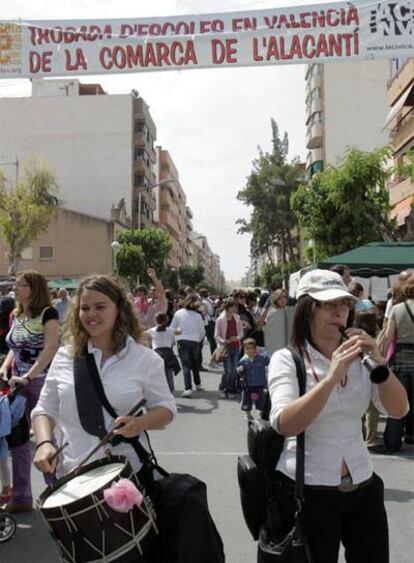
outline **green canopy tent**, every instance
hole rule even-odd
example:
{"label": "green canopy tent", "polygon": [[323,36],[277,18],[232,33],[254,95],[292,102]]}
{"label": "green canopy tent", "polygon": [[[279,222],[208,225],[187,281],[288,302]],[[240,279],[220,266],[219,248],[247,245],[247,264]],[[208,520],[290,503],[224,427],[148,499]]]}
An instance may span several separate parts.
{"label": "green canopy tent", "polygon": [[51,289],[56,289],[65,288],[69,290],[76,289],[79,285],[81,280],[80,279],[70,278],[57,278],[48,281],[48,287]]}
{"label": "green canopy tent", "polygon": [[344,253],[334,256],[322,261],[318,262],[317,268],[329,269],[336,264],[343,264],[350,268],[352,275],[362,277],[368,277],[375,276],[384,277],[398,273],[406,269],[414,269],[414,241],[406,242],[373,242]]}

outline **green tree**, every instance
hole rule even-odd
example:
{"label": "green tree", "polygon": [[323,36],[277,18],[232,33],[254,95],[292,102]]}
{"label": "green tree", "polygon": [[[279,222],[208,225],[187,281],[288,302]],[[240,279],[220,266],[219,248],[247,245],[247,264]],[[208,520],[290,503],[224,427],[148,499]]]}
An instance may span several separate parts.
{"label": "green tree", "polygon": [[193,267],[195,266],[182,266],[179,271],[179,278],[181,286],[189,286],[193,288],[202,283],[204,279],[204,268],[201,266]]}
{"label": "green tree", "polygon": [[[138,247],[142,252],[144,261],[138,274],[143,281],[148,282],[147,272],[148,268],[154,268],[159,276],[163,275],[165,262],[171,249],[171,243],[169,235],[165,230],[154,228],[148,228],[144,229],[132,229],[124,231],[117,235],[117,240],[121,245],[118,252],[118,258],[124,244]],[[130,274],[126,272],[125,277],[129,278],[134,276],[138,266],[135,270],[130,270]]]}
{"label": "green tree", "polygon": [[144,253],[141,247],[139,246],[128,243],[122,243],[119,248],[116,255],[116,268],[119,275],[127,279],[131,287],[135,286],[138,278],[142,278],[146,273],[146,265]]}
{"label": "green tree", "polygon": [[300,269],[300,264],[296,261],[292,261],[284,266],[284,268],[280,265],[276,265],[268,263],[263,266],[261,270],[261,280],[263,284],[263,287],[269,287],[272,282],[276,282],[282,284],[283,281],[292,273]]}
{"label": "green tree", "polygon": [[300,223],[306,230],[309,239],[313,239],[316,259],[322,259],[379,239],[388,240],[395,240],[394,231],[396,222],[389,220],[390,205],[387,182],[392,172],[388,166],[390,151],[387,147],[369,153],[353,148],[348,150],[342,162],[336,167],[331,166],[325,171],[315,175],[307,185],[302,185],[292,197],[292,207]]}
{"label": "green tree", "polygon": [[237,198],[246,205],[254,208],[248,221],[241,219],[237,221],[240,233],[252,233],[251,253],[255,256],[266,255],[270,263],[274,264],[274,251],[275,247],[280,250],[281,261],[284,273],[287,264],[295,259],[298,253],[298,241],[297,220],[291,209],[290,197],[296,190],[303,176],[303,170],[297,158],[287,162],[289,145],[287,132],[281,139],[276,122],[272,118],[271,122],[272,132],[272,153],[265,153],[259,148],[259,158],[253,161],[253,169],[247,180],[246,186],[238,193]]}
{"label": "green tree", "polygon": [[0,170],[0,229],[8,246],[9,274],[14,275],[18,272],[22,252],[44,231],[48,228],[51,218],[59,206],[59,201],[56,196],[59,188],[54,175],[45,163],[41,163],[34,160],[25,167],[23,180],[13,188],[6,188],[6,179]]}

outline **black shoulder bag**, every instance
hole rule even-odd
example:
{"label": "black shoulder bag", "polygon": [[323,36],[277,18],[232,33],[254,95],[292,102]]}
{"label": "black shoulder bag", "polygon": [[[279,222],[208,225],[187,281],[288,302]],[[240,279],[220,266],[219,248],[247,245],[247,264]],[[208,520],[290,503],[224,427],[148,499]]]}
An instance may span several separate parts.
{"label": "black shoulder bag", "polygon": [[[239,456],[237,471],[243,515],[248,528],[254,540],[258,540],[261,527],[266,519],[266,508],[269,496],[274,472],[284,446],[284,437],[274,430],[269,421],[271,406],[270,397],[268,393],[265,406],[262,412],[262,418],[251,420],[248,425],[247,438],[248,455]],[[294,360],[298,379],[302,378],[302,372],[305,374],[302,357],[294,348],[289,348]]]}
{"label": "black shoulder bag", "polygon": [[[296,464],[295,487],[295,500],[296,504],[295,521],[293,528],[282,540],[276,543],[270,538],[266,537],[265,528],[261,528],[258,545],[258,563],[313,563],[313,558],[307,540],[304,529],[303,518],[304,490],[304,471],[305,449],[305,433],[303,432],[296,437]],[[299,396],[305,395],[306,390],[306,370],[302,356],[295,349],[290,348],[292,354],[295,362],[299,386]]]}
{"label": "black shoulder bag", "polygon": [[[170,474],[159,466],[146,433],[151,454],[144,447],[137,438],[124,438],[119,435],[110,443],[114,446],[123,441],[129,442],[144,465],[138,476],[145,486],[154,503],[159,531],[159,536],[151,556],[151,563],[180,563],[184,561],[197,561],[197,563],[224,563],[225,559],[222,541],[208,508],[206,484],[192,475],[184,474]],[[106,430],[96,426],[103,426],[102,406],[115,419],[118,415],[106,397],[93,354],[88,354],[85,358],[75,359],[74,367],[76,399],[82,426],[87,432],[97,436]],[[154,473],[158,473],[158,478],[154,478]]]}

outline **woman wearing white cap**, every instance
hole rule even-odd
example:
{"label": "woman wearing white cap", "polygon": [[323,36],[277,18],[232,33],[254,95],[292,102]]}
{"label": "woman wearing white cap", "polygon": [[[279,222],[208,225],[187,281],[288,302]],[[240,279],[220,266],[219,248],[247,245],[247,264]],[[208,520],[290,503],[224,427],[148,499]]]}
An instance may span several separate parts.
{"label": "woman wearing white cap", "polygon": [[[375,341],[361,329],[349,328],[346,332],[348,339],[343,338],[340,327],[351,327],[355,297],[350,294],[339,275],[331,271],[315,270],[302,277],[298,289],[298,301],[293,322],[292,343],[303,356],[306,369],[306,393],[300,399],[294,361],[287,348],[273,354],[269,370],[269,387],[272,403],[270,418],[273,427],[286,438],[274,477],[274,492],[277,499],[277,505],[286,533],[293,527],[295,510],[294,489],[296,458],[296,436],[305,430],[305,477],[304,526],[315,563],[337,563],[340,543],[345,546],[345,558],[348,563],[385,563],[389,561],[387,520],[383,497],[383,482],[373,471],[372,463],[361,432],[361,418],[372,398],[381,411],[394,418],[401,418],[406,415],[408,408],[407,396],[404,389],[391,371],[383,384],[375,385],[371,383],[369,371],[363,366],[359,357],[361,351],[367,351],[378,364],[384,364]],[[268,534],[272,523],[268,522],[266,527]]]}

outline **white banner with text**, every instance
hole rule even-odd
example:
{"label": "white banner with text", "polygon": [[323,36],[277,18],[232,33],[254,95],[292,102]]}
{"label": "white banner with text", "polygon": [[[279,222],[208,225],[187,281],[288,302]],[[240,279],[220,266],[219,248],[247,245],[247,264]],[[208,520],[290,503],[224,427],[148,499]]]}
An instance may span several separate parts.
{"label": "white banner with text", "polygon": [[379,2],[359,0],[352,2],[338,2],[273,9],[183,16],[103,20],[33,20],[0,21],[0,78],[27,78],[82,75],[224,67],[235,67],[337,61],[368,60],[414,56],[414,0]]}

